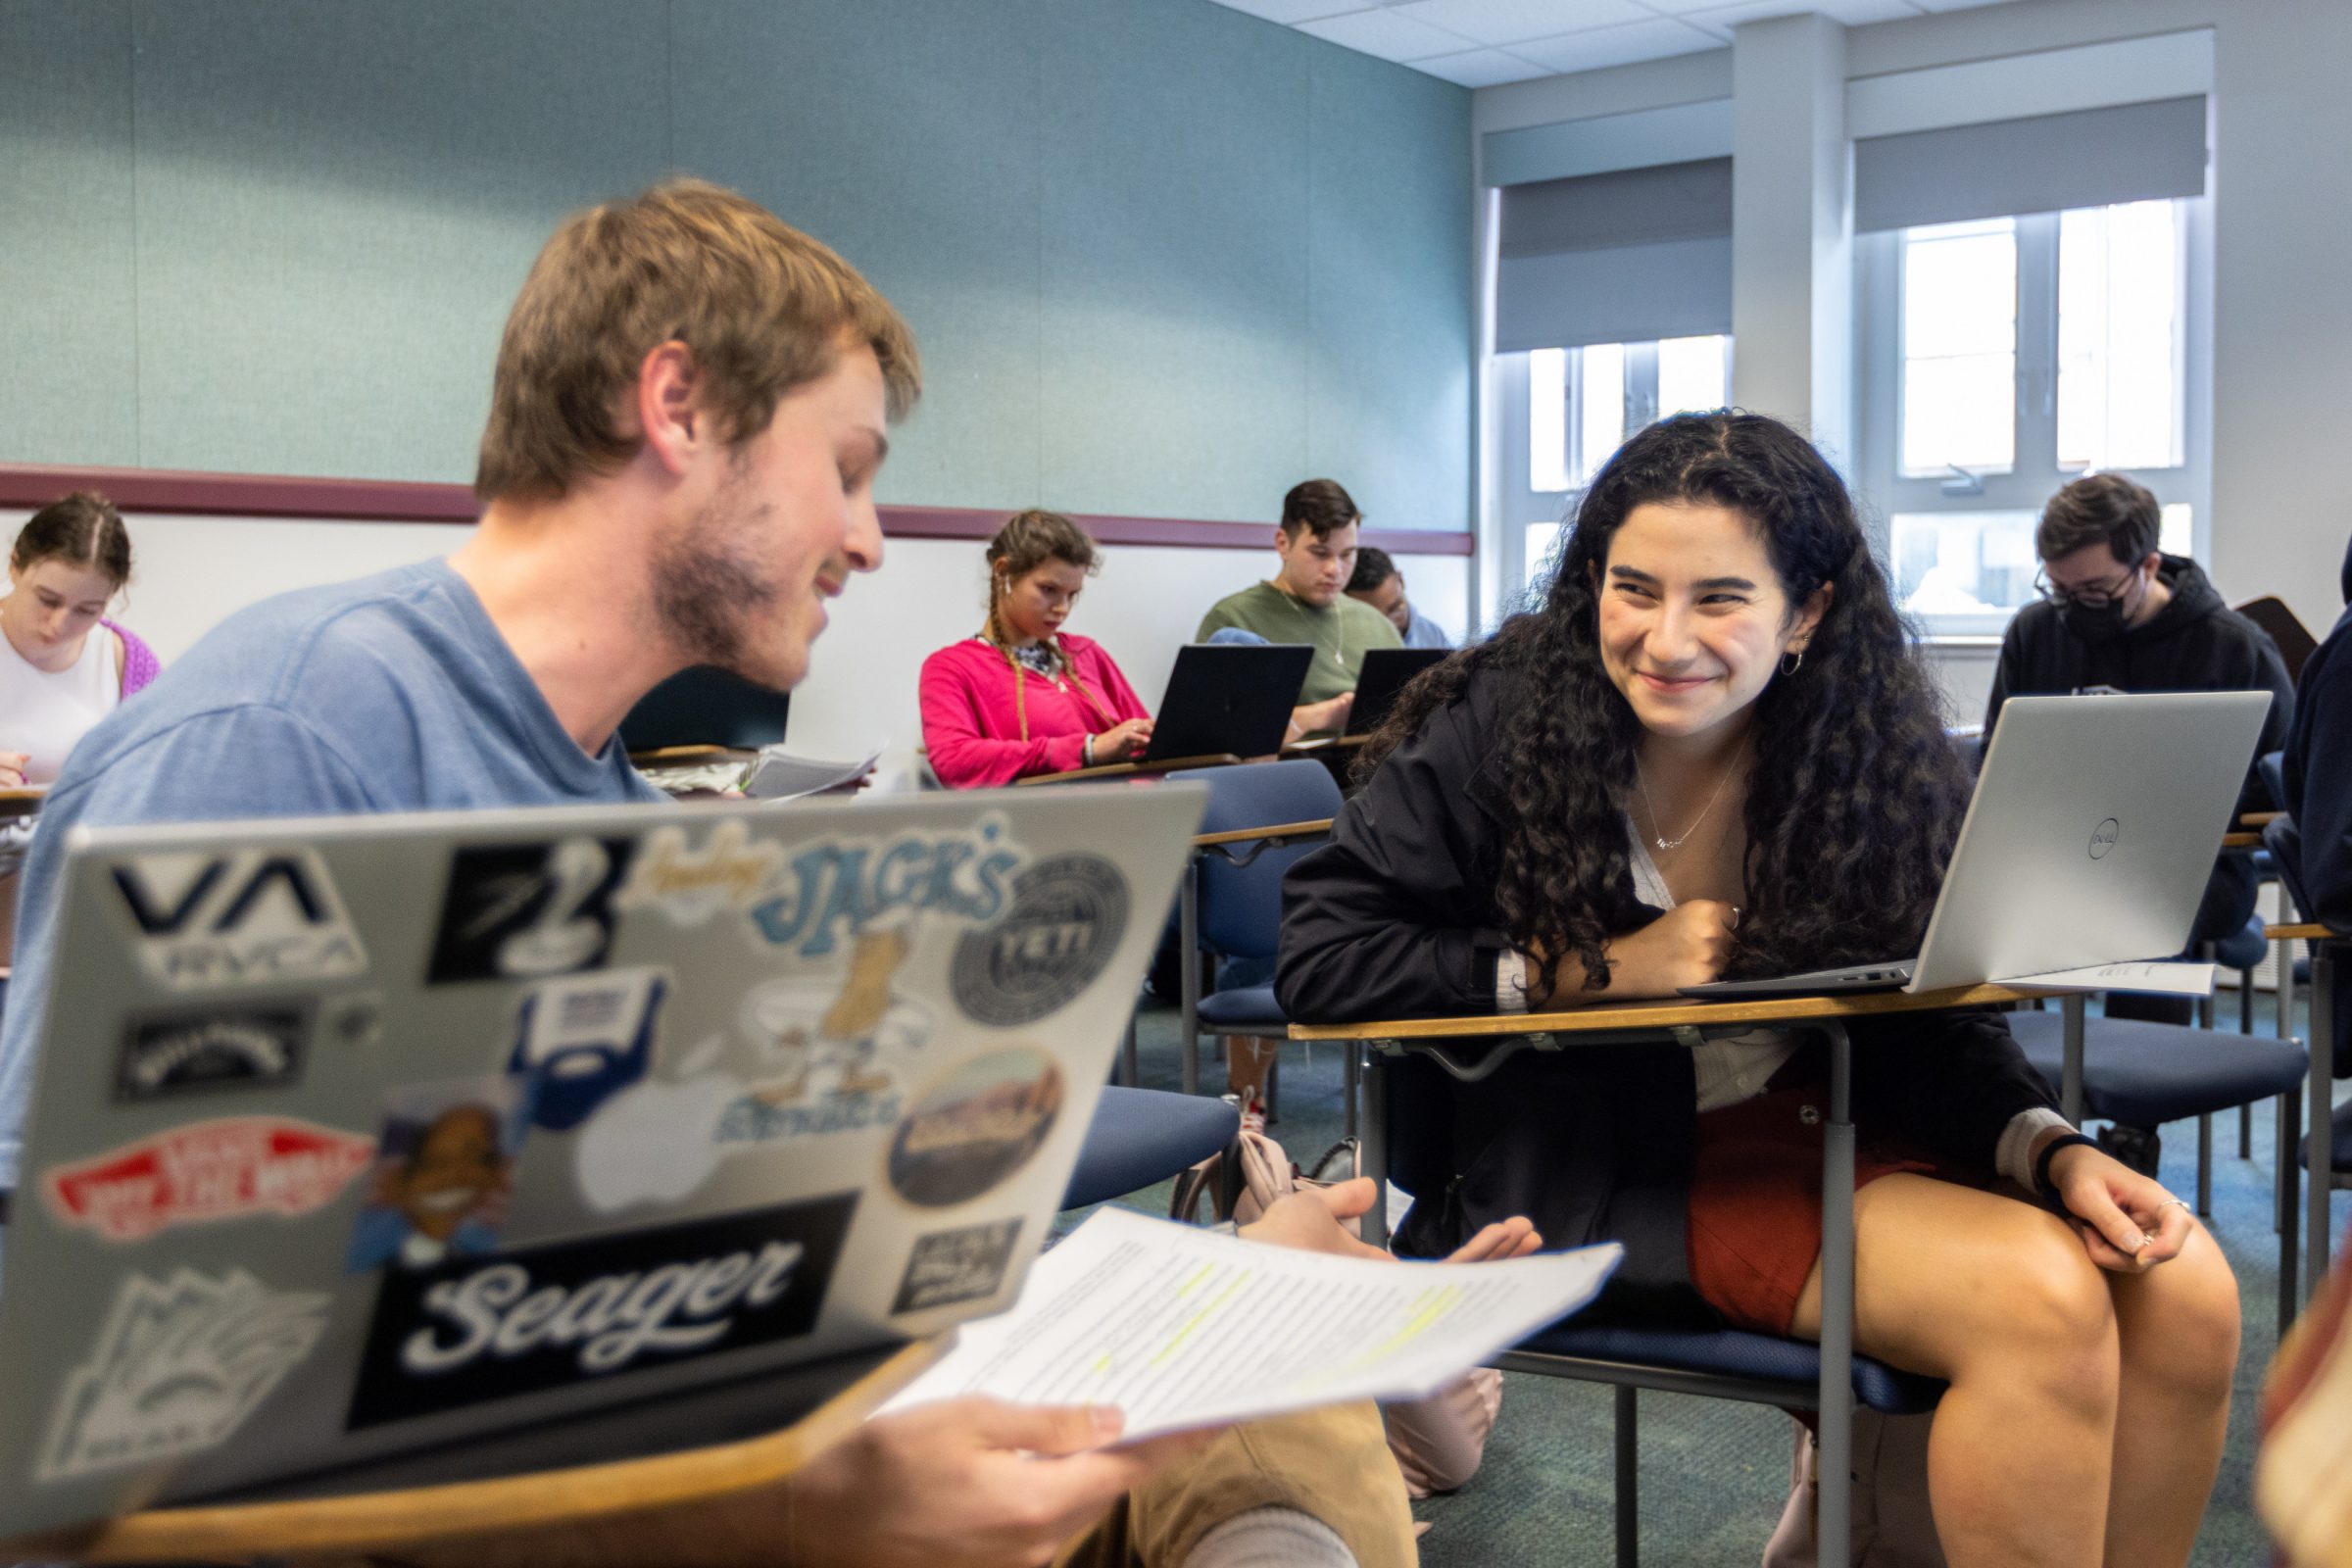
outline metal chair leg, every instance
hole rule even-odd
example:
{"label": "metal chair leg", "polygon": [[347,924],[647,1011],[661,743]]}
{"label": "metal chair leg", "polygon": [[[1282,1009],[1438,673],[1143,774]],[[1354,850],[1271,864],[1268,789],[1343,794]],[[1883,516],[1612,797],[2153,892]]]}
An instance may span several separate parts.
{"label": "metal chair leg", "polygon": [[1615,1503],[1616,1562],[1619,1568],[1639,1568],[1638,1487],[1638,1389],[1621,1384],[1614,1389]]}
{"label": "metal chair leg", "polygon": [[2298,1222],[2299,1180],[2294,1163],[2295,1134],[2301,1115],[2301,1092],[2298,1088],[2277,1098],[2277,1147],[2275,1156],[2275,1215],[2278,1236],[2278,1332],[2282,1338],[2293,1321],[2300,1301],[2299,1274],[2300,1228]]}
{"label": "metal chair leg", "polygon": [[2196,1213],[2202,1217],[2210,1217],[2211,1205],[2213,1152],[2213,1137],[2212,1116],[2210,1112],[2198,1116],[2198,1129],[2196,1194]]}
{"label": "metal chair leg", "polygon": [[1199,940],[1198,856],[1187,860],[1179,888],[1179,947],[1181,981],[1180,1037],[1182,1059],[1182,1087],[1184,1094],[1200,1094],[1199,1007],[1201,991]]}
{"label": "metal chair leg", "polygon": [[2250,1136],[2252,1120],[2252,1102],[2249,1102],[2238,1106],[2238,1149],[2237,1157],[2242,1160],[2250,1159]]}
{"label": "metal chair leg", "polygon": [[1138,1014],[1131,1012],[1121,1046],[1116,1082],[1124,1087],[1132,1088],[1137,1086],[1139,1079]]}

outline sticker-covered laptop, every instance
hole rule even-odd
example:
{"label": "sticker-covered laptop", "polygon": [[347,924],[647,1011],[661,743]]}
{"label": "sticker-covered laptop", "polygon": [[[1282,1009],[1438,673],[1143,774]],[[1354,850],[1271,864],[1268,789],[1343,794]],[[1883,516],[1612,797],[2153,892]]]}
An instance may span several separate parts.
{"label": "sticker-covered laptop", "polygon": [[63,923],[0,1298],[0,1538],[525,1430],[513,1462],[623,1405],[903,1341],[1008,1304],[1046,1234],[1129,1017],[1205,794],[1167,786],[786,808],[564,809],[75,832],[62,884]]}

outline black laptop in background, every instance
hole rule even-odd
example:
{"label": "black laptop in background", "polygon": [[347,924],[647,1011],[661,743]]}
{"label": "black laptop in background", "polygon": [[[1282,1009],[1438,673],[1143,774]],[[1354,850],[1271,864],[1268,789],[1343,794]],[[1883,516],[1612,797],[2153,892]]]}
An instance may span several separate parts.
{"label": "black laptop in background", "polygon": [[1427,668],[1448,657],[1450,649],[1374,649],[1365,653],[1358,679],[1355,698],[1345,733],[1349,736],[1368,735],[1383,722],[1405,685]]}
{"label": "black laptop in background", "polygon": [[621,722],[619,733],[625,750],[632,755],[675,747],[710,746],[751,751],[782,743],[789,710],[789,695],[760,686],[723,669],[708,665],[688,667],[660,684],[640,700]]}
{"label": "black laptop in background", "polygon": [[1191,644],[1180,649],[1155,719],[1152,736],[1141,760],[1146,763],[1228,754],[1243,758],[1270,756],[1281,750],[1315,650],[1307,644]]}

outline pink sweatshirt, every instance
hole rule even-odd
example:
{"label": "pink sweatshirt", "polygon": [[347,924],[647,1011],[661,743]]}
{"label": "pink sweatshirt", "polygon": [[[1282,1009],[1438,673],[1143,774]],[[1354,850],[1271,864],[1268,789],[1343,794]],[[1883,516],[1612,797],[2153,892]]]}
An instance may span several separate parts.
{"label": "pink sweatshirt", "polygon": [[1005,654],[975,636],[939,650],[925,660],[920,678],[920,706],[930,763],[941,782],[949,788],[995,787],[1031,774],[1061,771],[1082,766],[1085,738],[1149,713],[1105,651],[1090,639],[1065,633],[1057,640],[1078,680],[1057,680],[1024,670],[1016,693],[1015,673]]}

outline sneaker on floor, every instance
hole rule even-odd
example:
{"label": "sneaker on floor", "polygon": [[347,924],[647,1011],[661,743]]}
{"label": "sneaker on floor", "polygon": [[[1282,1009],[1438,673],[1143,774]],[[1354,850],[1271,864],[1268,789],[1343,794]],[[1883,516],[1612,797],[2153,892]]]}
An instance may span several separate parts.
{"label": "sneaker on floor", "polygon": [[2099,1129],[2094,1137],[2097,1147],[2116,1160],[2144,1175],[2154,1177],[2158,1174],[2161,1152],[2161,1140],[2157,1129],[2132,1127],[2121,1124],[2110,1124]]}

